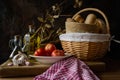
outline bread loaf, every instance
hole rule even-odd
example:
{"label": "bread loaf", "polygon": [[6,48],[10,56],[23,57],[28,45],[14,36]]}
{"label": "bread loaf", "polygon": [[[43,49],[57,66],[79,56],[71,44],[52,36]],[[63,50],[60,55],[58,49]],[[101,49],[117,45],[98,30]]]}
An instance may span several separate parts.
{"label": "bread loaf", "polygon": [[92,14],[88,14],[88,15],[85,20],[85,24],[95,24],[96,19],[96,15]]}
{"label": "bread loaf", "polygon": [[85,23],[83,17],[80,16],[82,15],[77,15],[73,18],[67,18],[65,24],[66,33],[97,33],[102,32],[100,30],[100,26],[99,22],[96,22],[97,17],[95,17],[97,16],[93,14],[89,14],[86,18]]}
{"label": "bread loaf", "polygon": [[106,24],[105,23],[102,19],[98,18],[96,20],[96,27],[97,25],[100,29],[99,33],[106,34],[107,32]]}
{"label": "bread loaf", "polygon": [[82,15],[76,15],[73,19],[77,22],[83,23],[84,21],[84,19],[80,16]]}
{"label": "bread loaf", "polygon": [[73,22],[75,21],[71,18],[67,18],[66,21],[67,22]]}

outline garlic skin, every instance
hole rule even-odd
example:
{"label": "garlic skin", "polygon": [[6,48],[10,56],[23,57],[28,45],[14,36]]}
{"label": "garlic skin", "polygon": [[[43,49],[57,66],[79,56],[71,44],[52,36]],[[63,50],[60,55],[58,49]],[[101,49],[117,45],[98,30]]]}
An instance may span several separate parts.
{"label": "garlic skin", "polygon": [[[17,66],[22,65],[20,66],[26,65],[26,62],[28,62],[28,58],[27,55],[19,51],[18,50],[18,54],[13,57],[12,61],[14,66]],[[27,65],[29,65],[28,63]]]}

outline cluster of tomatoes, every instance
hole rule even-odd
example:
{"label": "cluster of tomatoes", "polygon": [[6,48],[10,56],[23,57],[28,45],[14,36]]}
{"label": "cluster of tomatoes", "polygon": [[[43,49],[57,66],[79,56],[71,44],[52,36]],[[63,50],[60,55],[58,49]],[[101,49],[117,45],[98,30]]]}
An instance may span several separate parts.
{"label": "cluster of tomatoes", "polygon": [[44,48],[40,48],[35,51],[34,54],[36,56],[64,56],[64,50],[57,49],[55,45],[51,43],[47,43],[49,44],[46,44]]}

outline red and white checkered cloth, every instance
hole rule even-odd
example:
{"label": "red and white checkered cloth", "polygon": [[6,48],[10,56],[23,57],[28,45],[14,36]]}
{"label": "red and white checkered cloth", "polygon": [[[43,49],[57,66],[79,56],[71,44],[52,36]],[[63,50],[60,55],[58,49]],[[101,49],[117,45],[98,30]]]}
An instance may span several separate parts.
{"label": "red and white checkered cloth", "polygon": [[35,76],[34,80],[100,80],[84,62],[79,59],[78,59],[74,57],[70,57],[59,61],[54,64],[47,70],[42,74]]}

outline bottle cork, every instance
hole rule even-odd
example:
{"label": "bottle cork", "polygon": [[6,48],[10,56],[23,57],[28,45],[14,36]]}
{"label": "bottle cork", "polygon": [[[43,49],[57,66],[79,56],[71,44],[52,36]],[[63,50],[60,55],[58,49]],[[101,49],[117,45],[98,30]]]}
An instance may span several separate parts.
{"label": "bottle cork", "polygon": [[76,15],[74,18],[75,21],[78,22],[83,23],[84,21],[84,19],[80,16],[82,15]]}
{"label": "bottle cork", "polygon": [[92,14],[88,14],[87,18],[86,16],[85,24],[95,24],[96,19],[96,15]]}

